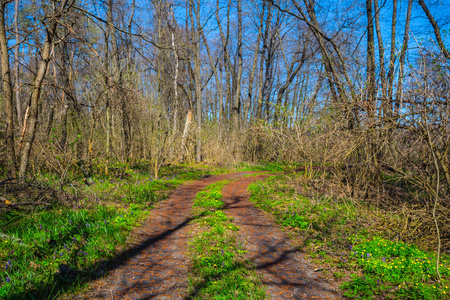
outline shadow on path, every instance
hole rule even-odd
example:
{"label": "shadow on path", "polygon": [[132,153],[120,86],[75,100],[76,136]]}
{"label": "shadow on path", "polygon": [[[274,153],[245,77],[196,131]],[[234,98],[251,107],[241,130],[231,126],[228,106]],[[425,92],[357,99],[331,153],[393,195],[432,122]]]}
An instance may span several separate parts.
{"label": "shadow on path", "polygon": [[328,282],[318,274],[313,271],[314,267],[306,260],[300,250],[290,245],[290,239],[267,215],[253,205],[249,200],[250,195],[247,189],[248,185],[254,181],[266,178],[268,174],[254,177],[244,177],[224,187],[222,191],[225,205],[224,212],[234,218],[233,223],[240,227],[239,233],[244,244],[244,248],[248,251],[246,257],[262,275],[267,292],[272,299],[341,299],[337,287]]}
{"label": "shadow on path", "polygon": [[77,299],[136,299],[167,298],[181,298],[181,294],[185,293],[187,289],[188,258],[186,257],[190,223],[194,219],[202,217],[203,215],[192,217],[191,212],[192,201],[197,193],[208,185],[218,181],[235,178],[252,173],[250,172],[240,172],[242,173],[227,174],[209,177],[180,187],[174,191],[168,199],[162,202],[154,209],[144,225],[132,232],[133,242],[124,250],[118,253],[115,257],[101,261],[86,269],[72,269],[63,265],[59,266],[59,272],[55,274],[52,283],[45,286],[32,288],[23,294],[12,294],[6,299],[53,299],[62,292],[71,288],[85,284],[90,282],[90,290],[87,296],[78,296]]}

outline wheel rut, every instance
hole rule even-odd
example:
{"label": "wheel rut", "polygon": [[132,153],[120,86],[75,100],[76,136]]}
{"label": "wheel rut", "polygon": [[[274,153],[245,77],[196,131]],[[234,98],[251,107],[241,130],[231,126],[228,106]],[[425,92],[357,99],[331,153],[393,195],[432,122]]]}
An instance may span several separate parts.
{"label": "wheel rut", "polygon": [[270,175],[260,175],[248,177],[241,177],[255,172],[237,173],[213,176],[177,188],[168,199],[160,203],[152,211],[145,224],[132,233],[132,241],[127,248],[118,255],[114,266],[108,276],[91,283],[88,294],[77,298],[92,299],[134,299],[138,300],[151,299],[185,299],[188,288],[189,259],[187,255],[188,251],[188,240],[192,237],[190,233],[196,226],[192,222],[191,208],[196,194],[208,185],[222,180],[237,179],[223,188],[224,212],[234,218],[233,222],[240,227],[239,234],[248,252],[247,257],[261,274],[269,297],[273,299],[340,299],[337,288],[315,273],[301,252],[292,247],[286,234],[282,232],[272,219],[253,205],[249,200],[248,184],[263,179]]}
{"label": "wheel rut", "polygon": [[134,299],[138,300],[151,299],[182,299],[187,291],[187,284],[189,264],[187,253],[187,241],[191,237],[189,233],[192,229],[191,219],[191,208],[195,197],[198,192],[207,186],[218,181],[238,178],[251,172],[236,173],[213,176],[180,187],[174,191],[168,199],[160,203],[152,211],[145,224],[132,233],[132,242],[125,251],[127,255],[119,254],[120,260],[114,270],[105,278],[98,280],[92,284],[91,289],[85,299]]}
{"label": "wheel rut", "polygon": [[313,271],[314,267],[307,261],[301,251],[294,248],[290,243],[289,238],[270,217],[256,207],[249,200],[250,193],[247,188],[250,183],[268,177],[268,174],[250,177],[244,177],[225,186],[222,191],[225,207],[224,212],[234,218],[233,223],[240,227],[239,234],[247,251],[247,257],[253,264],[258,272],[262,274],[262,280],[266,288],[268,296],[272,299],[341,299],[338,291],[338,287],[329,282]]}

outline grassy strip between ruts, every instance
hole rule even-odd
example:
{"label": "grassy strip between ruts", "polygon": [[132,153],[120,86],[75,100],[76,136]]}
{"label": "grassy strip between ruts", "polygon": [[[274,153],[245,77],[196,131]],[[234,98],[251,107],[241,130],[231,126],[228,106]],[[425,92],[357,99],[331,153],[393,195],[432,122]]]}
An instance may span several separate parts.
{"label": "grassy strip between ruts", "polygon": [[[108,266],[114,259],[119,249],[124,246],[130,231],[143,222],[154,204],[166,198],[168,192],[187,180],[197,179],[210,172],[187,166],[179,166],[162,169],[162,178],[156,180],[146,168],[136,168],[124,167],[121,176],[113,175],[94,175],[89,178],[89,186],[82,180],[70,184],[67,192],[82,195],[73,206],[55,205],[51,207],[37,206],[33,212],[25,215],[12,211],[1,216],[0,225],[1,230],[0,241],[0,299],[52,299],[61,294],[79,291],[89,281],[108,274]],[[12,221],[12,226],[3,226]],[[46,180],[51,187],[51,179]],[[45,179],[43,174],[41,181]]]}
{"label": "grassy strip between ruts", "polygon": [[374,212],[368,213],[370,209],[353,203],[346,199],[333,199],[325,197],[320,198],[302,195],[296,192],[292,185],[292,179],[283,174],[250,185],[251,199],[262,209],[272,213],[281,225],[287,228],[290,234],[301,241],[300,245],[308,247],[312,257],[325,266],[324,270],[333,270],[334,277],[347,280],[342,285],[343,292],[346,297],[356,299],[448,299],[450,291],[450,260],[448,256],[442,256],[440,260],[440,274],[442,278],[442,284],[438,284],[438,277],[435,266],[436,262],[435,253],[420,250],[417,246],[397,240],[392,240],[383,235],[385,230],[376,229],[373,224],[379,222],[382,215],[373,218]]}
{"label": "grassy strip between ruts", "polygon": [[209,186],[197,194],[194,204],[194,215],[198,216],[197,222],[200,226],[199,234],[190,241],[190,252],[192,263],[192,274],[189,280],[189,298],[198,299],[265,299],[265,293],[262,287],[259,276],[252,268],[249,262],[242,257],[245,251],[237,237],[239,228],[231,223],[231,219],[221,209],[224,205],[221,190],[230,181],[221,181]]}

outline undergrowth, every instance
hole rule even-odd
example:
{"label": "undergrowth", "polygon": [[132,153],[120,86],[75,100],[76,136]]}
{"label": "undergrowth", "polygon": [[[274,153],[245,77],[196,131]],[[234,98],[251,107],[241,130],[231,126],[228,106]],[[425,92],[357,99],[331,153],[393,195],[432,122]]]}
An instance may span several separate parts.
{"label": "undergrowth", "polygon": [[[62,192],[72,195],[73,203],[53,201],[50,205],[38,205],[29,210],[8,210],[0,212],[0,294],[0,299],[52,299],[58,295],[78,290],[91,280],[106,275],[109,270],[107,265],[112,263],[117,256],[119,250],[124,247],[130,231],[143,222],[154,204],[166,198],[169,192],[187,180],[198,179],[210,173],[208,168],[195,168],[184,165],[162,167],[160,179],[154,179],[148,166],[140,164],[132,167],[121,165],[112,166],[108,175],[101,173],[95,173],[72,181],[62,187]],[[13,202],[27,201],[22,184],[19,193],[16,185],[10,185],[4,188],[9,190],[6,196]],[[60,183],[56,175],[40,173],[35,180],[57,188]]]}
{"label": "undergrowth", "polygon": [[270,177],[263,181],[256,182],[250,185],[251,198],[260,208],[273,214],[279,223],[309,251],[312,258],[323,266],[322,270],[331,270],[334,277],[345,281],[341,286],[346,297],[356,299],[447,299],[450,292],[450,257],[442,255],[438,266],[442,280],[440,285],[436,267],[436,253],[420,249],[416,245],[402,241],[400,236],[392,237],[392,228],[382,228],[376,225],[389,223],[389,220],[398,220],[398,216],[375,210],[345,198],[305,195],[298,193],[293,185],[298,184],[294,179],[284,175]]}
{"label": "undergrowth", "polygon": [[192,260],[192,275],[189,280],[190,293],[189,298],[198,299],[264,299],[265,295],[259,277],[251,267],[250,263],[243,258],[245,251],[242,245],[237,239],[237,233],[239,229],[221,209],[223,206],[221,188],[230,181],[221,181],[209,186],[199,193],[194,202],[194,214],[201,217],[198,221],[200,226],[200,233],[191,240],[190,253]]}

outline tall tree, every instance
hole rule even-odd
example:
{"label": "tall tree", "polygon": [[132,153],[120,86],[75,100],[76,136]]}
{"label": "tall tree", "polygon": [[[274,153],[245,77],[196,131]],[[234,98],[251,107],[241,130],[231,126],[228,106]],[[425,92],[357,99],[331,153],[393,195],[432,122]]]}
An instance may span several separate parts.
{"label": "tall tree", "polygon": [[242,5],[241,0],[238,0],[238,36],[236,56],[237,58],[237,72],[235,82],[235,98],[233,107],[234,123],[235,134],[237,134],[239,127],[240,118],[241,104],[241,89],[242,67],[243,64],[242,59],[242,49],[243,45],[242,40]]}
{"label": "tall tree", "polygon": [[6,133],[5,131],[7,158],[7,164],[10,176],[14,178],[16,175],[17,171],[15,155],[14,138],[14,122],[13,97],[10,64],[9,65],[8,43],[6,33],[6,24],[5,15],[6,5],[11,1],[5,0],[0,1],[0,41],[1,61],[3,88],[3,96],[5,101],[6,119]]}
{"label": "tall tree", "polygon": [[19,177],[24,179],[25,178],[29,162],[30,155],[36,132],[38,117],[38,105],[41,94],[42,85],[47,71],[47,67],[51,58],[51,52],[54,46],[57,31],[58,20],[64,16],[71,8],[75,0],[63,0],[58,3],[54,3],[53,10],[47,14],[45,20],[49,20],[45,27],[46,33],[45,41],[42,46],[41,56],[32,87],[32,92],[29,107],[29,117],[24,138],[24,145],[22,150],[19,171]]}
{"label": "tall tree", "polygon": [[388,108],[386,111],[386,115],[388,118],[392,115],[393,109],[393,93],[394,89],[393,87],[394,83],[395,71],[395,63],[396,57],[395,53],[396,47],[395,48],[396,38],[397,14],[397,0],[393,0],[393,10],[391,24],[391,40],[390,51],[389,68],[387,76],[388,78],[388,93],[387,91],[388,97]]}
{"label": "tall tree", "polygon": [[399,61],[399,72],[397,88],[396,97],[395,107],[395,111],[396,115],[401,114],[401,110],[403,106],[403,90],[404,70],[405,60],[408,47],[411,16],[412,6],[412,0],[408,0],[408,5],[406,17],[406,22],[404,31],[404,35]]}
{"label": "tall tree", "polygon": [[376,86],[376,75],[375,62],[374,33],[373,14],[372,10],[373,6],[372,0],[366,0],[367,26],[367,70],[366,68],[367,78],[366,90],[367,96],[367,102],[366,106],[369,119],[373,122],[375,112]]}

